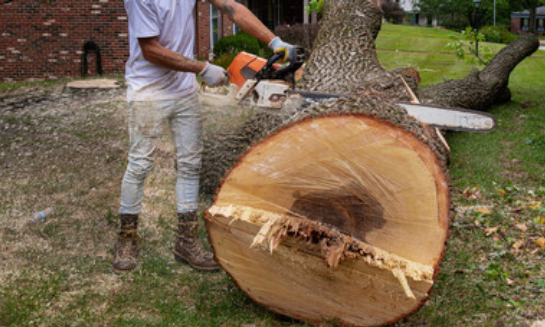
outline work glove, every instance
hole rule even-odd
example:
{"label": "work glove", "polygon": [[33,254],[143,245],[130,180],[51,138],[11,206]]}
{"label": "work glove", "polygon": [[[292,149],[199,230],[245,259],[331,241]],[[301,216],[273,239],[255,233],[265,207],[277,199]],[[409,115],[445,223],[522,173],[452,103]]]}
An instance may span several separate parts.
{"label": "work glove", "polygon": [[284,58],[281,59],[280,62],[283,63],[290,60],[290,58],[295,58],[295,50],[296,52],[295,46],[292,45],[281,40],[280,37],[276,37],[269,43],[268,47],[272,49],[275,54],[280,52],[284,52],[285,53]]}
{"label": "work glove", "polygon": [[207,62],[205,67],[199,74],[203,79],[206,84],[213,87],[218,86],[225,85],[227,82],[227,78],[226,71],[222,67],[215,65],[211,64]]}

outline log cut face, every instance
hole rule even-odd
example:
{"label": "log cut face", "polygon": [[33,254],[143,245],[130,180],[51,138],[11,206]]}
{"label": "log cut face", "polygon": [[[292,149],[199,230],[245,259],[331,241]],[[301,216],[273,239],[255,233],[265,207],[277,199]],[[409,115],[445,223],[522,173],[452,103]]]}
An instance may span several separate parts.
{"label": "log cut face", "polygon": [[[398,320],[417,310],[427,298],[442,258],[447,235],[450,204],[449,187],[442,163],[437,158],[437,149],[423,140],[427,137],[426,130],[415,125],[413,133],[370,114],[347,110],[347,104],[357,105],[353,100],[334,100],[310,109],[257,144],[248,151],[226,177],[213,205],[207,213],[207,227],[217,260],[247,294],[257,302],[277,312],[312,323],[333,319],[350,326],[377,326]],[[341,106],[343,113],[332,113]]]}

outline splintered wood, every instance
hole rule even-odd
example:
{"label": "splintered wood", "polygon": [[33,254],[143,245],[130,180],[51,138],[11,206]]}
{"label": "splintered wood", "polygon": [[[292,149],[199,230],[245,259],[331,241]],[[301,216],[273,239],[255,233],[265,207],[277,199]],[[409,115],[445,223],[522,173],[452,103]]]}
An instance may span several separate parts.
{"label": "splintered wood", "polygon": [[305,217],[296,217],[269,212],[246,207],[220,207],[214,206],[208,210],[212,216],[220,216],[231,219],[231,224],[238,220],[261,226],[251,245],[252,248],[261,247],[269,250],[272,255],[282,241],[289,237],[310,243],[320,245],[325,260],[329,268],[336,268],[342,261],[360,259],[372,266],[385,270],[391,271],[394,276],[400,283],[407,297],[411,299],[416,299],[407,281],[407,276],[416,281],[433,282],[434,268],[415,262],[406,259],[345,235],[328,226],[310,221]]}

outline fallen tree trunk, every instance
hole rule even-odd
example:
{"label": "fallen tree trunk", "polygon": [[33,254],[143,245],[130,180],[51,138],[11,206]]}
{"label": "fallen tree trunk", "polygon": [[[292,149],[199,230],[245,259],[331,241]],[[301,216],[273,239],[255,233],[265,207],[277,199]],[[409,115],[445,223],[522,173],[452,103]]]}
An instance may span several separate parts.
{"label": "fallen tree trunk", "polygon": [[479,110],[485,110],[494,105],[504,103],[511,100],[511,93],[508,87],[509,79],[510,75],[519,63],[539,49],[539,39],[534,35],[525,35],[502,49],[482,71],[475,69],[464,79],[450,81],[430,87],[418,92],[418,96],[423,103],[428,103]]}
{"label": "fallen tree trunk", "polygon": [[312,323],[331,319],[348,326],[377,326],[397,321],[417,310],[428,297],[443,256],[449,226],[450,196],[446,167],[450,153],[436,131],[412,119],[394,100],[410,100],[406,85],[400,77],[386,71],[377,59],[374,41],[380,29],[381,11],[370,0],[331,0],[325,2],[323,25],[299,88],[303,90],[347,94],[347,98],[323,102],[305,109],[287,118],[259,112],[232,133],[206,138],[203,164],[202,185],[205,192],[217,191],[214,204],[206,213],[207,228],[216,259],[249,297],[268,308],[282,314]]}

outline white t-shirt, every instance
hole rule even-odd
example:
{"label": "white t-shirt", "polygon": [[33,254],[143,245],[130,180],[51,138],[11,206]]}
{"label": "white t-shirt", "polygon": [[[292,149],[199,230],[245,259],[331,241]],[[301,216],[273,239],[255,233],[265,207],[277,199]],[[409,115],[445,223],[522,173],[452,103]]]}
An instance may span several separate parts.
{"label": "white t-shirt", "polygon": [[151,101],[176,99],[187,95],[196,91],[198,87],[195,74],[175,71],[153,64],[145,59],[137,38],[158,37],[158,41],[161,45],[182,55],[189,58],[194,58],[195,28],[195,10],[196,0],[124,0],[126,11],[128,15],[130,47],[130,57],[126,65],[126,79],[128,83],[127,101]]}

